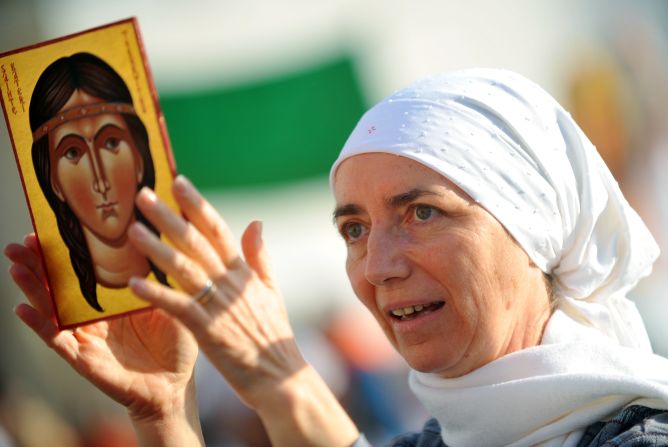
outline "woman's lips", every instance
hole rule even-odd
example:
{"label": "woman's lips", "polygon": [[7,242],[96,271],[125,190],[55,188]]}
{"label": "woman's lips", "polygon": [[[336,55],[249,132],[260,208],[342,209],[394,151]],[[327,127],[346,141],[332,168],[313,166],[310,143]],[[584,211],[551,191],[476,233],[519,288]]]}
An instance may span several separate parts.
{"label": "woman's lips", "polygon": [[402,321],[411,320],[427,314],[431,313],[440,309],[445,305],[445,301],[435,301],[433,302],[413,305],[397,308],[390,311],[391,318],[395,320]]}

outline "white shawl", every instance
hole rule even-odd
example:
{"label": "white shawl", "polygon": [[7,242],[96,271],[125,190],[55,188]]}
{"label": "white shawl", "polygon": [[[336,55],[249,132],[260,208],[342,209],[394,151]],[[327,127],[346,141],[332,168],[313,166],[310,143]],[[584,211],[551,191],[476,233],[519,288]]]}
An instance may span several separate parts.
{"label": "white shawl", "polygon": [[531,81],[509,71],[480,69],[460,71],[422,80],[382,101],[363,116],[346,143],[330,173],[331,182],[341,161],[359,153],[386,152],[414,159],[450,179],[499,220],[541,270],[553,276],[558,307],[548,323],[541,345],[505,356],[465,376],[447,380],[435,375],[411,372],[410,387],[442,426],[444,442],[451,446],[536,445],[576,445],[584,427],[611,414],[639,398],[655,399],[650,406],[668,408],[668,360],[653,354],[640,314],[625,294],[650,272],[659,249],[637,213],[631,209],[598,153],[568,113],[551,96]]}

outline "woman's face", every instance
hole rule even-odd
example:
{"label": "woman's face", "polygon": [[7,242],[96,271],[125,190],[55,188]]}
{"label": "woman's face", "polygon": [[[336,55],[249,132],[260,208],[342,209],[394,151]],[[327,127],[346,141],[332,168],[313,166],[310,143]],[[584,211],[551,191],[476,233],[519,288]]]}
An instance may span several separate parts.
{"label": "woman's face", "polygon": [[[68,204],[83,226],[103,241],[111,245],[122,242],[126,236],[126,231],[133,217],[134,201],[143,170],[142,160],[138,153],[133,139],[122,117],[113,113],[105,113],[68,121],[50,132],[49,137],[51,167],[52,171],[51,181],[53,190],[59,198]],[[60,111],[74,107],[103,102],[99,99],[77,89]]]}
{"label": "woman's face", "polygon": [[375,317],[390,341],[411,366],[419,371],[437,373],[445,377],[458,377],[510,352],[538,343],[546,316],[533,311],[534,302],[547,296],[541,272],[496,220],[449,180],[432,170],[408,158],[380,153],[352,156],[340,165],[335,176],[336,223],[347,245],[347,272],[355,293]]}

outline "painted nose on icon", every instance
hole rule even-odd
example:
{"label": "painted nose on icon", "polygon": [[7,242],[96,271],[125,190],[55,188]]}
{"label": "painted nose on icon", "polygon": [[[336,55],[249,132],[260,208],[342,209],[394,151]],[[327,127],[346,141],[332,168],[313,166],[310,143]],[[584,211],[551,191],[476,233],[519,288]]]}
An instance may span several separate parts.
{"label": "painted nose on icon", "polygon": [[105,196],[111,187],[105,173],[104,166],[100,159],[99,154],[97,150],[90,151],[90,155],[91,166],[93,174],[93,190],[98,193]]}

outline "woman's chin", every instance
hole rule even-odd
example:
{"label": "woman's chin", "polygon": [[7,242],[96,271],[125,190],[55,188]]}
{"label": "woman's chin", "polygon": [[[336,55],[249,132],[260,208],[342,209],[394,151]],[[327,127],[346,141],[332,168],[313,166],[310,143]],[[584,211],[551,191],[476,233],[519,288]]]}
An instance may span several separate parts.
{"label": "woman's chin", "polygon": [[403,352],[402,355],[410,367],[414,370],[424,373],[431,373],[440,374],[443,370],[448,370],[449,364],[441,359],[435,358],[432,356],[403,355]]}
{"label": "woman's chin", "polygon": [[447,358],[442,356],[438,357],[432,354],[426,355],[419,355],[411,354],[405,355],[402,353],[404,359],[413,370],[424,373],[435,374],[445,378],[453,378],[462,376],[474,369],[459,361],[451,358]]}

